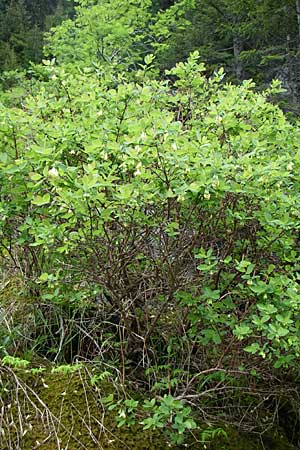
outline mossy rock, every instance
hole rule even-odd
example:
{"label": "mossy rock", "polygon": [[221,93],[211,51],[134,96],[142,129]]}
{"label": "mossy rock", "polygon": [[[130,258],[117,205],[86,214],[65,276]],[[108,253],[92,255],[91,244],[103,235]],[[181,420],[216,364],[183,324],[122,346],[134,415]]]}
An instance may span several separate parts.
{"label": "mossy rock", "polygon": [[[7,396],[6,402],[11,404],[10,413],[14,423],[10,430],[11,438],[15,440],[15,444],[0,435],[0,450],[31,450],[36,449],[51,450],[66,449],[71,450],[92,449],[115,450],[155,450],[164,450],[169,447],[163,434],[159,432],[150,430],[144,431],[141,425],[135,425],[129,429],[124,427],[118,429],[112,412],[105,410],[101,404],[101,397],[106,396],[115,389],[113,385],[107,382],[102,382],[97,394],[87,381],[86,373],[81,371],[68,375],[61,373],[44,373],[39,375],[17,371],[15,374],[19,383],[17,396],[19,407],[16,403],[16,394],[11,391],[11,397]],[[11,379],[9,373],[6,373],[8,388],[12,390],[17,387],[15,378]],[[19,415],[21,409],[22,424],[20,424]]]}
{"label": "mossy rock", "polygon": [[[79,370],[71,374],[44,372],[40,374],[33,374],[28,371],[13,371],[8,369],[2,373],[2,386],[6,386],[7,390],[2,390],[1,401],[6,404],[10,439],[9,441],[8,430],[3,427],[5,435],[0,433],[0,450],[33,450],[37,449],[48,450],[89,450],[93,449],[114,450],[165,450],[170,447],[174,449],[185,449],[185,446],[178,447],[170,445],[162,431],[143,430],[141,425],[137,424],[130,428],[117,428],[114,416],[115,412],[104,409],[100,399],[113,392],[117,392],[119,388],[108,381],[101,382],[96,393],[90,382],[90,378],[85,369]],[[231,428],[223,426],[228,438],[219,437],[210,443],[204,444],[192,442],[188,442],[188,448],[202,450],[295,450],[283,435],[275,433],[264,438],[264,448],[261,441],[250,435],[242,434]]]}

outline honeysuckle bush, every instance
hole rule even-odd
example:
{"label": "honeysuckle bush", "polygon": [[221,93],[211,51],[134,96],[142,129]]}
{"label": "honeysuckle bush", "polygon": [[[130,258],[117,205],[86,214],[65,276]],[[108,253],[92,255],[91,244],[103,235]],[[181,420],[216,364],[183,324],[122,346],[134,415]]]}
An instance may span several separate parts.
{"label": "honeysuckle bush", "polygon": [[107,0],[99,2],[95,0],[77,0],[75,10],[76,14],[74,20],[66,20],[46,34],[46,43],[44,52],[47,57],[55,57],[58,64],[68,65],[70,70],[80,67],[107,67],[114,66],[115,70],[136,69],[138,63],[142,62],[143,58],[148,52],[153,37],[148,30],[148,23],[150,23],[152,2],[148,0],[129,1],[125,2],[121,0]]}
{"label": "honeysuckle bush", "polygon": [[116,351],[125,365],[125,359],[147,368],[158,361],[176,366],[181,357],[183,375],[189,370],[192,375],[177,378],[195,381],[192,373],[201,370],[240,370],[244,373],[263,370],[262,359],[278,367],[291,367],[299,361],[300,296],[299,291],[299,232],[300,226],[299,199],[299,127],[289,123],[280,109],[271,103],[272,95],[281,90],[276,82],[265,92],[258,94],[249,80],[238,86],[224,83],[222,69],[208,80],[198,54],[194,52],[186,63],[180,63],[167,74],[172,81],[161,81],[147,75],[153,62],[150,56],[131,81],[126,81],[126,75],[104,74],[88,68],[71,72],[48,60],[43,67],[38,67],[34,89],[21,99],[18,107],[0,105],[1,249],[3,260],[10,260],[23,274],[31,290],[40,300],[62,308],[91,303],[103,313],[102,329],[113,315],[118,327]]}

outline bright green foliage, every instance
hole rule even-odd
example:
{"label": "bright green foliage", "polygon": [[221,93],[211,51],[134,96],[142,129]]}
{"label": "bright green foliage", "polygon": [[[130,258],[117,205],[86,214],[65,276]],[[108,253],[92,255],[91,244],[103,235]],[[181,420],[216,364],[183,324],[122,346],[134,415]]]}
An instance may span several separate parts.
{"label": "bright green foliage", "polygon": [[[246,351],[273,359],[277,366],[293,364],[299,357],[299,255],[298,244],[299,222],[299,129],[288,123],[281,111],[266,100],[278,87],[259,95],[253,92],[253,84],[245,81],[241,86],[221,85],[222,71],[209,80],[202,75],[205,69],[194,53],[186,64],[180,63],[169,73],[177,79],[173,88],[166,82],[148,80],[144,71],[136,76],[144,81],[115,83],[87,72],[75,75],[50,65],[43,68],[50,81],[39,83],[35,94],[24,99],[20,108],[1,108],[1,217],[1,243],[3,255],[10,256],[37,286],[43,298],[57,303],[78,302],[95,289],[108,299],[113,309],[119,312],[130,335],[133,317],[139,317],[142,335],[147,339],[154,333],[164,312],[188,305],[191,336],[201,344],[217,345],[231,337],[245,342]],[[152,326],[146,318],[150,307],[156,319]],[[152,293],[145,299],[144,290]]]}
{"label": "bright green foliage", "polygon": [[14,368],[15,369],[23,369],[27,367],[30,364],[29,361],[22,359],[18,357],[14,357],[9,355],[5,355],[1,360],[3,364]]}
{"label": "bright green foliage", "polygon": [[146,399],[143,405],[144,410],[148,411],[149,416],[143,420],[144,430],[151,428],[155,429],[158,428],[166,428],[171,441],[174,444],[181,444],[184,440],[186,432],[197,428],[197,426],[191,415],[191,408],[185,406],[181,400],[177,400],[171,395],[164,395],[160,401],[156,403],[155,399],[148,401]]}
{"label": "bright green foliage", "polygon": [[65,375],[69,375],[74,373],[77,371],[78,371],[84,367],[80,364],[75,364],[73,365],[60,365],[52,369],[52,373],[62,373]]}
{"label": "bright green foliage", "polygon": [[165,395],[158,402],[154,399],[144,401],[141,406],[137,400],[129,399],[115,401],[113,393],[102,399],[103,404],[107,406],[109,411],[117,410],[116,416],[117,426],[121,427],[125,425],[132,426],[136,424],[138,420],[138,414],[144,416],[140,423],[144,430],[150,429],[164,429],[173,444],[180,444],[184,442],[186,432],[198,428],[191,415],[191,408],[185,406],[181,400],[177,400],[171,395]]}
{"label": "bright green foliage", "polygon": [[76,17],[74,21],[68,20],[52,30],[48,37],[48,42],[45,49],[47,55],[54,56],[58,62],[66,64],[73,63],[76,67],[106,66],[112,65],[119,70],[135,66],[141,56],[146,54],[148,49],[145,31],[147,22],[150,18],[148,10],[151,4],[150,0],[144,0],[132,2],[126,2],[122,0],[104,1],[98,2],[94,0],[80,0],[76,9]]}

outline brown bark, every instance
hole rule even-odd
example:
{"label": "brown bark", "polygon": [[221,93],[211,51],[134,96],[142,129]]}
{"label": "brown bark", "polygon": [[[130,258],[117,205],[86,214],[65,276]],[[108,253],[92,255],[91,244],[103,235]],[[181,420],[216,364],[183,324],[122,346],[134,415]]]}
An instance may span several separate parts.
{"label": "brown bark", "polygon": [[243,44],[242,40],[239,36],[235,36],[233,40],[233,47],[235,63],[235,69],[236,77],[239,81],[243,80],[244,76],[243,64],[240,58],[240,55],[243,49]]}
{"label": "brown bark", "polygon": [[300,0],[296,0],[296,4],[295,2],[296,7],[297,21],[298,25],[298,29],[299,43],[300,46]]}

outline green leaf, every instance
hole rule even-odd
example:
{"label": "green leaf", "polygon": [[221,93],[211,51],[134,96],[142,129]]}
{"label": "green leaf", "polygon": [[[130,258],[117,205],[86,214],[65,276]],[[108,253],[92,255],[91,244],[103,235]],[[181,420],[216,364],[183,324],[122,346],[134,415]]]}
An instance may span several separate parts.
{"label": "green leaf", "polygon": [[114,400],[114,395],[112,394],[107,395],[109,396],[103,397],[102,396],[101,401],[104,402],[102,403],[106,405],[112,403]]}
{"label": "green leaf", "polygon": [[48,281],[49,277],[49,274],[45,272],[43,273],[39,276],[39,280],[42,281]]}
{"label": "green leaf", "polygon": [[252,343],[252,344],[244,348],[244,352],[245,350],[246,352],[254,354],[258,352],[260,348],[259,344],[257,343]]}
{"label": "green leaf", "polygon": [[237,325],[233,331],[233,334],[239,339],[241,340],[250,335],[251,333],[251,329],[249,326],[245,325],[239,325],[238,327]]}
{"label": "green leaf", "polygon": [[43,176],[38,173],[31,172],[29,175],[31,179],[31,180],[35,181],[39,181],[42,177]]}
{"label": "green leaf", "polygon": [[39,206],[42,206],[49,203],[50,201],[50,194],[48,193],[41,196],[39,196],[39,195],[33,198],[35,199],[32,200],[32,204]]}

